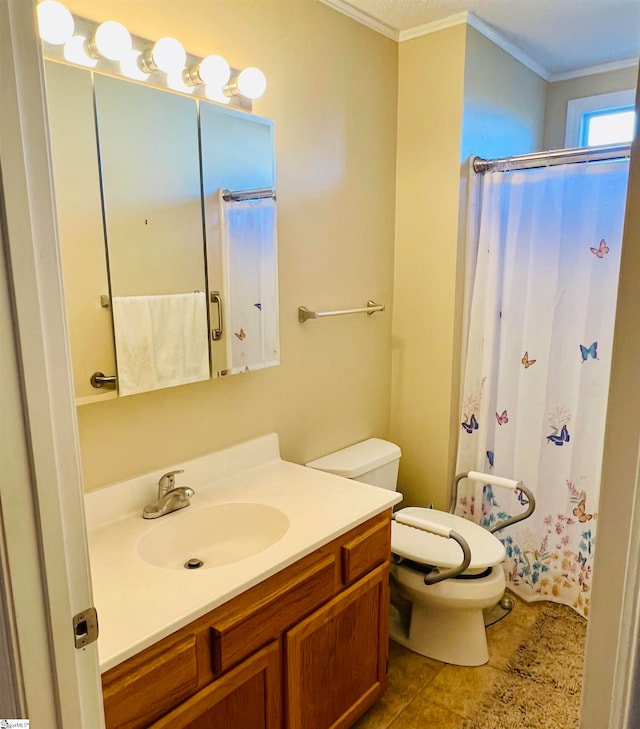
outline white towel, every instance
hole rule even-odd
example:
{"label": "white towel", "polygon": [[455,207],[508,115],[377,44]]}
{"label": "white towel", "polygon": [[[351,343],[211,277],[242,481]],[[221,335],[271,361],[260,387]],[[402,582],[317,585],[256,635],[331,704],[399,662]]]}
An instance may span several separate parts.
{"label": "white towel", "polygon": [[208,379],[210,375],[209,360],[207,311],[206,296],[204,291],[190,294],[120,297],[113,297],[112,301],[114,322],[119,394],[123,396]]}

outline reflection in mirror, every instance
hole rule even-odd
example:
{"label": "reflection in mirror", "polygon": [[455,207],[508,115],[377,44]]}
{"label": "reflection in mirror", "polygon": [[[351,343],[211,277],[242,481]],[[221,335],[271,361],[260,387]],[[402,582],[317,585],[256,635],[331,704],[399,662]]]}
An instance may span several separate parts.
{"label": "reflection in mirror", "polygon": [[263,197],[253,192],[254,197],[244,199],[220,192],[223,268],[227,298],[227,318],[230,334],[227,338],[226,356],[229,374],[275,365],[279,363],[278,331],[277,264],[275,241],[275,201],[267,188]]}
{"label": "reflection in mirror", "polygon": [[273,145],[273,127],[272,122],[200,102],[200,117],[203,183],[210,287],[222,293],[225,336],[212,343],[214,367],[219,375],[232,374],[279,364],[277,270],[275,180]]}
{"label": "reflection in mirror", "polygon": [[[207,378],[279,364],[277,266],[273,124],[268,120],[183,95],[109,77],[54,61],[45,62],[54,177],[77,400],[78,404],[115,396],[114,391],[93,389],[89,383],[94,372],[114,373],[117,349],[118,394],[124,395]],[[224,200],[222,190],[233,190],[232,200]]]}
{"label": "reflection in mirror", "polygon": [[205,286],[204,257],[196,103],[194,99],[96,74],[94,83],[101,171],[105,213],[105,222],[112,295],[117,296],[148,295],[203,291]]}
{"label": "reflection in mirror", "polygon": [[101,306],[100,297],[108,293],[108,282],[105,251],[91,74],[86,70],[47,60],[45,71],[51,154],[64,286],[76,399],[79,404],[116,396],[111,389],[94,389],[90,383],[91,374],[99,370],[110,375],[116,372],[110,309]]}
{"label": "reflection in mirror", "polygon": [[96,115],[111,297],[113,312],[119,395],[124,395],[209,379],[209,361],[206,291],[196,102],[190,98],[96,74],[94,82]]}

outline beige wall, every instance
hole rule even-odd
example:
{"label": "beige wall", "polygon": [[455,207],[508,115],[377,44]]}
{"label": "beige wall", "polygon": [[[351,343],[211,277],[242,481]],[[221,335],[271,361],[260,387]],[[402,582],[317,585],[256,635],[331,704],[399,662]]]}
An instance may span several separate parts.
{"label": "beige wall", "polygon": [[396,274],[394,295],[391,439],[401,446],[403,454],[399,482],[407,504],[432,502],[439,507],[445,506],[449,466],[455,447],[455,439],[451,439],[452,399],[458,390],[452,365],[456,348],[454,327],[458,265],[459,160],[462,122],[465,62],[466,25],[459,25],[442,31],[401,43],[399,49],[398,140],[396,222]]}
{"label": "beige wall", "polygon": [[[263,69],[270,84],[264,97],[253,105],[256,113],[275,120],[278,201],[281,367],[79,407],[78,412],[85,487],[90,489],[202,454],[269,431],[279,432],[283,457],[300,463],[368,436],[388,436],[396,144],[397,44],[313,0],[199,2],[195,0],[154,1],[152,13],[148,1],[67,0],[66,5],[76,14],[95,19],[115,19],[125,23],[131,32],[151,39],[173,34],[194,54],[221,53],[236,67],[255,65]],[[341,317],[298,324],[297,305],[323,309],[363,306],[368,298],[387,304],[387,312],[370,316]]]}
{"label": "beige wall", "polygon": [[400,44],[396,238],[396,272],[394,298],[391,438],[403,448],[399,483],[408,503],[447,507],[454,470],[459,429],[458,408],[464,279],[465,169],[459,163],[473,153],[490,158],[538,150],[542,140],[545,82],[472,27],[460,25]]}
{"label": "beige wall", "polygon": [[468,25],[467,30],[464,89],[463,135],[460,158],[464,160],[470,155],[479,155],[489,159],[499,157],[523,154],[542,149],[546,84],[544,80],[474,28]]}
{"label": "beige wall", "polygon": [[635,88],[637,80],[637,68],[632,67],[609,72],[589,75],[563,81],[552,82],[547,85],[544,143],[543,149],[558,149],[565,147],[565,133],[568,101],[574,99]]}

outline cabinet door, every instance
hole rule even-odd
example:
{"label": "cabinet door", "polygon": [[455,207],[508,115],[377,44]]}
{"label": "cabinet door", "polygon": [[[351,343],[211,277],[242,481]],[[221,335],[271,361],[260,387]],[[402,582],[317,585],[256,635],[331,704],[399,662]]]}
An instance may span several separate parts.
{"label": "cabinet door", "polygon": [[281,669],[278,643],[274,641],[229,672],[215,681],[151,726],[150,729],[281,729]]}
{"label": "cabinet door", "polygon": [[116,397],[114,390],[107,387],[96,389],[89,383],[93,372],[115,373],[115,353],[113,341],[112,319],[110,310],[99,305],[100,296],[109,292],[101,200],[91,71],[48,60],[45,65],[52,168],[54,177],[56,208],[70,345],[77,404]]}
{"label": "cabinet door", "polygon": [[350,726],[386,690],[387,676],[389,599],[388,594],[388,565],[384,564],[343,592],[288,632],[285,637],[287,701],[286,716],[288,729],[339,729]]}

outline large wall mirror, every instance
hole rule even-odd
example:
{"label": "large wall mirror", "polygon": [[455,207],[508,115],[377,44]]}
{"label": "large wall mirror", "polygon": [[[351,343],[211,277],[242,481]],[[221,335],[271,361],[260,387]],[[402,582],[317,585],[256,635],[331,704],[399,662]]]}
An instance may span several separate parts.
{"label": "large wall mirror", "polygon": [[95,73],[52,60],[45,63],[53,167],[77,402],[90,402],[109,392],[91,387],[91,374],[117,369],[118,394],[127,395],[265,367],[279,363],[274,142],[271,121],[179,94]]}

